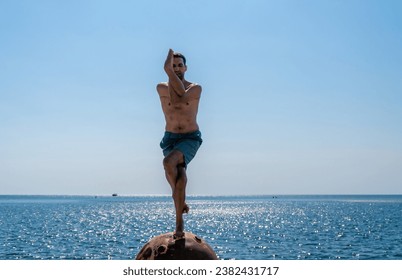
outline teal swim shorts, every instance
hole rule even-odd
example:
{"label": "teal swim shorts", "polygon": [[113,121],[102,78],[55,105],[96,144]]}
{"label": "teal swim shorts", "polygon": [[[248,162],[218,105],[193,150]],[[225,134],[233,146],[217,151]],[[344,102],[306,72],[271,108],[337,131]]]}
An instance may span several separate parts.
{"label": "teal swim shorts", "polygon": [[188,163],[193,159],[197,152],[203,141],[201,137],[201,133],[198,129],[197,131],[189,133],[174,133],[166,131],[162,140],[160,143],[161,148],[165,157],[174,150],[178,150],[184,155],[185,167],[187,167]]}

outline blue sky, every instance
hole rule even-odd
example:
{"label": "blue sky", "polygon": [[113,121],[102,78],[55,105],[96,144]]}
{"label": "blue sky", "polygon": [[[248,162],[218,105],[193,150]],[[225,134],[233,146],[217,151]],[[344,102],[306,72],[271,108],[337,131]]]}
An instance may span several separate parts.
{"label": "blue sky", "polygon": [[164,131],[164,121],[155,87],[157,83],[167,79],[162,66],[169,48],[185,53],[188,61],[187,79],[201,84],[203,88],[198,120],[205,141],[189,168],[188,194],[232,195],[239,194],[402,194],[402,32],[402,1],[209,1],[128,1],[0,1],[0,194],[170,194],[170,188],[165,181],[159,144]]}

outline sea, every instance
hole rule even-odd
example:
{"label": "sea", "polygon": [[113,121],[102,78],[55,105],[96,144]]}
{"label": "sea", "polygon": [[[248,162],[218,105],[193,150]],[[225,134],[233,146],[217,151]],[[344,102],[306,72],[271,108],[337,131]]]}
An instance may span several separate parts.
{"label": "sea", "polygon": [[[191,210],[185,217],[185,231],[192,232],[206,241],[213,249],[220,259],[253,260],[402,260],[402,195],[296,195],[268,196],[190,196],[186,198]],[[0,260],[49,260],[53,259],[104,260],[110,259],[119,260],[134,259],[140,250],[151,238],[164,233],[173,231],[175,218],[172,198],[168,196],[26,196],[0,195]]]}

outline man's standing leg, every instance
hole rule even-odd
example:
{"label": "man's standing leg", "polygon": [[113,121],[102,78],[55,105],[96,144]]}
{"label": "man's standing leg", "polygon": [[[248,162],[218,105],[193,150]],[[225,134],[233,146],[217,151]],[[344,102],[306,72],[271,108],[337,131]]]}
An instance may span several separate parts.
{"label": "man's standing leg", "polygon": [[165,157],[163,163],[166,177],[172,189],[172,195],[174,202],[176,213],[176,237],[181,238],[184,234],[184,229],[183,212],[188,212],[188,208],[185,202],[185,193],[187,181],[186,171],[184,165],[184,156],[180,151],[174,150],[169,154]]}

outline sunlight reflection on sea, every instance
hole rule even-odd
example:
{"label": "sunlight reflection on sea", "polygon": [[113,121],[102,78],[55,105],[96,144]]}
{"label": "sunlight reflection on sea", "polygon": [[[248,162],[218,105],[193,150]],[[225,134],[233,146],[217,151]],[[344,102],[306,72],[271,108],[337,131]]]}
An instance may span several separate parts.
{"label": "sunlight reflection on sea", "polygon": [[[191,197],[187,200],[191,208],[189,214],[185,216],[185,229],[192,232],[205,239],[214,249],[221,259],[402,259],[402,252],[400,248],[402,241],[402,196],[380,197],[306,197],[300,196],[276,198],[265,196],[262,197]],[[173,204],[170,197],[104,197],[0,196],[0,259],[132,259],[149,239],[157,235],[174,230],[174,213]]]}

